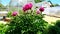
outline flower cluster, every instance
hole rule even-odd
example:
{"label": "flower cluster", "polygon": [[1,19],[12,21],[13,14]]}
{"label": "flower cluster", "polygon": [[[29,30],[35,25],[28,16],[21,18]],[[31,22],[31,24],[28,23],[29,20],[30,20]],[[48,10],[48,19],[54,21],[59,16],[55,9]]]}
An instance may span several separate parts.
{"label": "flower cluster", "polygon": [[[32,3],[28,3],[24,5],[23,8],[24,13],[25,12],[30,9],[31,10],[33,6],[33,4]],[[39,14],[44,11],[44,7],[39,7],[41,8],[37,9],[36,13]],[[12,16],[16,16],[18,13],[19,12],[15,11],[12,13]]]}
{"label": "flower cluster", "polygon": [[39,14],[44,11],[44,7],[40,7],[39,10],[38,8],[36,13]]}

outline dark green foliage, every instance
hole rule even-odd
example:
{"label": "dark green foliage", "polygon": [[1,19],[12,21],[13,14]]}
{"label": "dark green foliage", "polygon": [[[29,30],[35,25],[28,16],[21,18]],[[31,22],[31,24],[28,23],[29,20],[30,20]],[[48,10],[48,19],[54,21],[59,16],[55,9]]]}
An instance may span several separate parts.
{"label": "dark green foliage", "polygon": [[60,20],[57,20],[56,22],[56,26],[60,27]]}
{"label": "dark green foliage", "polygon": [[49,30],[48,28],[49,31],[48,34],[60,34],[60,20],[57,20],[55,25],[53,26],[49,26]]}
{"label": "dark green foliage", "polygon": [[57,27],[55,26],[50,26],[48,30],[49,30],[48,34],[57,34]]}

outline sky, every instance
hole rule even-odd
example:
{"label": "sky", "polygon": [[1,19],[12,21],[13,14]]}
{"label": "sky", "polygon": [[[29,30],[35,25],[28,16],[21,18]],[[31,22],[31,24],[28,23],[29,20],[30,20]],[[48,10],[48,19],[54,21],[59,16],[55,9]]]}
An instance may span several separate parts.
{"label": "sky", "polygon": [[[8,3],[9,5],[10,0],[1,0],[1,2],[5,7]],[[50,0],[53,4],[59,4],[60,6],[60,0]],[[45,0],[47,1],[49,0],[47,0]]]}
{"label": "sky", "polygon": [[1,0],[1,2],[5,7],[8,3],[9,5],[10,0]]}

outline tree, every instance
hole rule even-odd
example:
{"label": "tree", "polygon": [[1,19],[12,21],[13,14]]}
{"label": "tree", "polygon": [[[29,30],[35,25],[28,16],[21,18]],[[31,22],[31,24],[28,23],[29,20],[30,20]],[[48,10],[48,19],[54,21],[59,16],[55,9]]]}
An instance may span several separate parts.
{"label": "tree", "polygon": [[45,0],[34,0],[36,3],[44,1]]}
{"label": "tree", "polygon": [[0,2],[0,8],[4,7],[3,6]]}
{"label": "tree", "polygon": [[54,6],[59,6],[59,4],[54,4]]}
{"label": "tree", "polygon": [[0,3],[0,10],[5,10],[7,8],[5,6]]}
{"label": "tree", "polygon": [[49,0],[50,1],[47,1],[51,3],[51,7],[54,7],[53,3]]}

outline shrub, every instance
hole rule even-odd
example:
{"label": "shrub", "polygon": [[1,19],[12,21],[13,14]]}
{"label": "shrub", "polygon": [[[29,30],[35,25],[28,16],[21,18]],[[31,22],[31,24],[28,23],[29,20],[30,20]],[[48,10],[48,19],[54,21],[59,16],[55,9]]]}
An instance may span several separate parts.
{"label": "shrub", "polygon": [[[40,15],[34,14],[30,14],[26,13],[25,15],[25,13],[18,16],[15,16],[12,20],[9,25],[9,26],[13,27],[11,26],[15,26],[15,28],[14,28],[10,30],[9,29],[10,32],[7,31],[6,34],[8,33],[10,34],[14,33],[15,34],[36,34],[38,31],[43,32],[44,32],[45,27],[46,28],[47,23],[44,19],[43,21],[43,16],[42,15],[44,14],[38,14]],[[13,31],[11,31],[11,30],[12,30]]]}
{"label": "shrub", "polygon": [[[12,29],[9,30],[4,33],[9,34],[37,34],[37,32],[43,32],[41,33],[45,32],[45,30],[47,26],[48,22],[47,23],[44,19],[43,21],[44,14],[43,16],[42,12],[39,14],[34,13],[34,12],[35,11],[31,10],[33,12],[28,13],[29,11],[26,13],[23,11],[23,13],[16,16],[11,16],[13,17],[9,25],[9,27],[10,25]],[[20,12],[21,12],[21,11],[20,10]],[[12,28],[13,27],[15,28]]]}
{"label": "shrub", "polygon": [[55,25],[54,26],[50,25],[52,26],[49,26],[48,31],[49,29],[48,34],[60,34],[60,20],[57,20]]}
{"label": "shrub", "polygon": [[[24,12],[20,13],[21,12],[20,10],[18,15],[14,12],[14,16],[11,15],[13,12],[11,13],[7,13],[10,14],[11,17],[12,17],[9,25],[7,25],[11,27],[11,29],[10,29],[4,33],[9,34],[37,34],[39,31],[41,34],[45,33],[45,32],[48,22],[47,23],[44,19],[43,21],[44,14],[41,13],[44,11],[44,8],[41,7],[39,10],[40,13],[38,15],[35,10],[32,10],[32,6],[34,6],[30,3],[29,3],[24,6],[22,11]],[[25,7],[26,7],[26,8],[25,9]],[[25,12],[25,10],[26,10],[26,11]],[[15,14],[16,14],[16,15],[15,16]],[[10,15],[8,15],[8,16],[9,16]]]}

